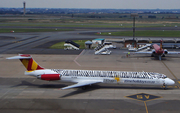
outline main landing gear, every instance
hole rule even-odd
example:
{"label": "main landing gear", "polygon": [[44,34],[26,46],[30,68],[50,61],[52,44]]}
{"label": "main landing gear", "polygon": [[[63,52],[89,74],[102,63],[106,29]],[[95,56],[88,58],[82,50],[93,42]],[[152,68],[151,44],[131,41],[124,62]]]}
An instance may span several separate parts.
{"label": "main landing gear", "polygon": [[88,86],[82,86],[82,88],[81,86],[82,90],[86,90]]}
{"label": "main landing gear", "polygon": [[88,89],[91,85],[90,83],[90,85],[82,86],[81,89],[84,90]]}

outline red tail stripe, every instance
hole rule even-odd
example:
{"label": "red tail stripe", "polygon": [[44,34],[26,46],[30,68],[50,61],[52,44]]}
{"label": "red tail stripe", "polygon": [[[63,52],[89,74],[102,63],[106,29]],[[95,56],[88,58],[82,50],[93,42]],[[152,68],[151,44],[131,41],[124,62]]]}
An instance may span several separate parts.
{"label": "red tail stripe", "polygon": [[43,68],[38,65],[37,70],[40,69],[45,69]]}
{"label": "red tail stripe", "polygon": [[27,57],[30,57],[32,55],[24,54],[19,56]]}
{"label": "red tail stripe", "polygon": [[29,71],[33,70],[31,69],[33,61],[32,57],[29,61],[27,70]]}

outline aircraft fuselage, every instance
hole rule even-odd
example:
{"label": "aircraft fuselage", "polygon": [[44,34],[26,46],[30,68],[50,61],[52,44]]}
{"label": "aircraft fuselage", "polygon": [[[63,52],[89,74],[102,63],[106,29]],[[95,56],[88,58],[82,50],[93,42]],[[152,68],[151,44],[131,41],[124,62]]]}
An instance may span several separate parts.
{"label": "aircraft fuselage", "polygon": [[[107,71],[89,70],[75,70],[57,69],[45,69],[41,70],[36,70],[32,72],[30,72],[26,71],[25,74],[26,75],[34,76],[40,79],[45,80],[51,81],[52,80],[58,80],[64,82],[70,82],[77,83],[81,81],[98,81],[99,83],[114,84],[122,84],[141,85],[173,85],[174,83],[174,81],[168,78],[163,74],[151,72],[135,72],[117,71]],[[45,75],[47,75],[47,79],[45,79]],[[48,77],[52,77],[50,78],[48,80]]]}

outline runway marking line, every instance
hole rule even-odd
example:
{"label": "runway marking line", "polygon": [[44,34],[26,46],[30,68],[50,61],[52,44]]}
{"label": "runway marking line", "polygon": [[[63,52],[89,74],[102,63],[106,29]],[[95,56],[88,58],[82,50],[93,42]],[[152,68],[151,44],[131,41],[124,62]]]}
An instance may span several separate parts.
{"label": "runway marking line", "polygon": [[[175,85],[176,86],[167,86],[167,88],[170,88],[179,89],[179,86]],[[161,86],[161,88],[165,88],[165,86]]]}
{"label": "runway marking line", "polygon": [[144,102],[153,100],[161,98],[163,97],[159,96],[158,96],[150,94],[143,93],[140,93],[131,95],[127,96],[124,97],[126,97],[134,100],[143,101],[143,102],[146,101]]}
{"label": "runway marking line", "polygon": [[78,66],[82,66],[76,61],[79,57],[84,51],[84,49],[74,60],[74,61]]}
{"label": "runway marking line", "polygon": [[148,113],[148,110],[145,100],[144,103],[146,109],[146,113]]}
{"label": "runway marking line", "polygon": [[[164,65],[174,77],[177,81],[178,79],[174,74],[169,68],[163,61],[161,61]],[[180,88],[180,86],[178,85],[179,90]],[[177,82],[180,84],[180,81]]]}
{"label": "runway marking line", "polygon": [[174,77],[177,81],[178,79],[174,74],[164,62],[162,60],[162,62],[169,71]]}
{"label": "runway marking line", "polygon": [[180,81],[177,82],[180,84]]}
{"label": "runway marking line", "polygon": [[131,99],[140,101],[144,102],[145,107],[146,111],[146,113],[148,113],[148,109],[147,106],[146,101],[154,100],[159,98],[163,98],[160,96],[158,96],[144,93],[140,93],[131,95],[127,96],[124,96]]}

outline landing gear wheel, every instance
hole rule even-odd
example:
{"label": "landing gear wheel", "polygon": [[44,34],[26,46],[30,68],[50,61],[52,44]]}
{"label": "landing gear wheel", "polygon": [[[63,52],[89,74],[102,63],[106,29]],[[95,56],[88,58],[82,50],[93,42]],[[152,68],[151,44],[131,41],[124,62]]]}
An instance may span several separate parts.
{"label": "landing gear wheel", "polygon": [[164,82],[163,87],[165,91],[167,88],[167,87]]}
{"label": "landing gear wheel", "polygon": [[87,88],[87,86],[82,86],[82,90],[86,90]]}

